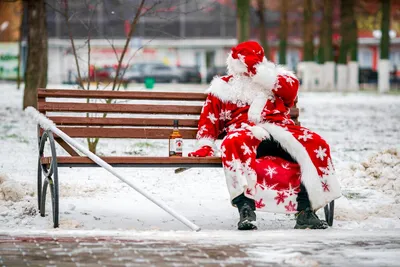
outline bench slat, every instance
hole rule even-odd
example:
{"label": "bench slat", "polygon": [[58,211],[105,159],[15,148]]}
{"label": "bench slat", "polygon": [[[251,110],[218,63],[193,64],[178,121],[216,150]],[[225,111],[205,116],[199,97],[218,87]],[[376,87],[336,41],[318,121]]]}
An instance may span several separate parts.
{"label": "bench slat", "polygon": [[[105,161],[110,164],[138,164],[161,165],[176,164],[180,165],[189,164],[212,164],[222,166],[222,162],[220,157],[122,157],[117,156],[113,157],[100,157]],[[87,157],[73,156],[67,157],[57,157],[57,163],[62,165],[63,164],[83,164],[94,163],[91,159]],[[42,164],[50,164],[51,160],[51,157],[44,157],[40,159]]]}
{"label": "bench slat", "polygon": [[53,98],[78,98],[109,99],[130,99],[147,100],[145,99],[154,100],[172,100],[195,101],[203,101],[206,99],[207,95],[203,93],[183,92],[153,92],[131,91],[118,91],[96,90],[68,90],[46,89],[38,89],[38,98],[52,97]]}
{"label": "bench slat", "polygon": [[[80,126],[78,125],[91,126],[167,126],[172,127],[174,119],[162,118],[98,118],[76,117],[49,116],[47,117],[58,125],[73,125]],[[179,119],[179,127],[193,127],[197,128],[198,124],[198,119]]]}
{"label": "bench slat", "polygon": [[184,114],[197,115],[201,113],[202,106],[171,105],[164,105],[132,104],[108,104],[86,103],[44,102],[39,102],[38,107],[39,111],[43,112],[47,111],[68,112],[90,112],[97,113],[95,112],[104,113],[124,113],[147,114]]}
{"label": "bench slat", "polygon": [[[86,137],[99,138],[132,138],[155,139],[167,139],[172,132],[172,128],[129,128],[99,128],[91,127],[93,128],[83,127],[59,127],[60,130],[64,132],[71,137],[82,138]],[[184,139],[196,139],[197,128],[189,129],[184,129],[180,128],[179,131]]]}

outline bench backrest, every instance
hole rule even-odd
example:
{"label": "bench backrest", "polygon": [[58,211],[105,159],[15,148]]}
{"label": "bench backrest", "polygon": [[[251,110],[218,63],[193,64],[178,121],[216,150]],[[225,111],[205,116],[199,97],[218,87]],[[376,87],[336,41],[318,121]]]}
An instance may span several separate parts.
{"label": "bench backrest", "polygon": [[[170,136],[174,118],[179,120],[180,132],[184,139],[195,139],[197,131],[198,120],[206,95],[202,93],[182,92],[162,92],[128,91],[73,90],[67,89],[58,90],[53,89],[38,89],[38,110],[45,114],[63,131],[71,137],[89,138],[133,138],[156,139],[166,139]],[[297,122],[299,111],[295,106],[290,112],[291,118]],[[105,102],[112,99],[114,103]],[[94,104],[93,100],[98,100]]]}

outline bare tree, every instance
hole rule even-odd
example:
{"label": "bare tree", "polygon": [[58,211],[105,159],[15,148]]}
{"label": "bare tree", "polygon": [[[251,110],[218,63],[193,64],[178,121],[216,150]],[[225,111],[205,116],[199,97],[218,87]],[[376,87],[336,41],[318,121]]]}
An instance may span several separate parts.
{"label": "bare tree", "polygon": [[303,5],[304,11],[303,33],[303,47],[304,61],[314,61],[314,52],[313,35],[314,31],[313,24],[314,26],[313,19],[313,14],[312,1],[310,0],[304,0],[304,7]]}
{"label": "bare tree", "polygon": [[259,19],[259,40],[264,50],[264,53],[267,59],[269,59],[269,48],[267,34],[266,24],[265,9],[265,5],[264,0],[257,0],[257,8],[256,13]]}
{"label": "bare tree", "polygon": [[379,69],[378,82],[379,92],[383,93],[390,91],[389,76],[390,63],[389,60],[389,54],[390,38],[389,34],[390,20],[390,12],[391,0],[382,0],[381,3],[382,16],[381,27],[381,33],[380,52]]}
{"label": "bare tree", "polygon": [[236,1],[237,23],[237,39],[239,43],[243,42],[248,40],[250,36],[250,24],[249,20],[250,6],[250,1],[248,0],[238,0]]}
{"label": "bare tree", "polygon": [[287,42],[288,34],[288,0],[281,0],[280,5],[280,16],[281,14],[280,21],[280,26],[279,33],[280,31],[279,50],[279,64],[286,65]]}
{"label": "bare tree", "polygon": [[37,88],[45,88],[47,84],[47,71],[48,67],[47,56],[48,51],[47,36],[46,10],[45,5],[45,0],[27,0],[28,18],[28,23],[29,27],[28,34],[28,53],[25,77],[25,85],[23,101],[23,108],[30,106],[37,107]]}

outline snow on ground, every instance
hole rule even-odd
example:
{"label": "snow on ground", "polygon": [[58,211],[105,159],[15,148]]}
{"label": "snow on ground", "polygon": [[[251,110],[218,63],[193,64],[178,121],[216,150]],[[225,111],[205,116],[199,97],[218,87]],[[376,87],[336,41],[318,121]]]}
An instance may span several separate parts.
{"label": "snow on ground", "polygon": [[[60,194],[60,228],[52,230],[51,203],[48,197],[45,219],[38,215],[36,193],[37,149],[36,124],[27,117],[22,110],[22,91],[16,90],[14,85],[0,84],[0,91],[0,218],[0,232],[11,232],[14,228],[24,233],[31,231],[62,233],[69,230],[89,230],[89,234],[100,234],[102,230],[126,234],[131,230],[187,230],[186,227],[112,175],[100,168],[59,168]],[[331,145],[333,158],[340,181],[343,187],[343,197],[336,201],[334,228],[328,231],[336,233],[375,229],[394,231],[398,237],[400,229],[400,95],[379,95],[372,93],[301,93],[299,98],[300,120],[302,124],[323,136]],[[211,237],[215,230],[235,230],[238,217],[237,211],[230,205],[222,169],[191,169],[175,175],[174,169],[118,168],[118,172],[135,184],[162,200],[200,226]],[[167,155],[167,142],[143,140],[125,140],[109,141],[102,139],[99,144],[99,153],[106,155]],[[294,226],[294,217],[280,214],[258,213],[259,228],[263,230],[288,230]],[[173,85],[180,90],[204,90],[203,86]],[[189,152],[194,142],[186,141],[184,152]],[[171,86],[160,86],[154,90],[170,90]],[[48,88],[60,88],[57,84]]]}

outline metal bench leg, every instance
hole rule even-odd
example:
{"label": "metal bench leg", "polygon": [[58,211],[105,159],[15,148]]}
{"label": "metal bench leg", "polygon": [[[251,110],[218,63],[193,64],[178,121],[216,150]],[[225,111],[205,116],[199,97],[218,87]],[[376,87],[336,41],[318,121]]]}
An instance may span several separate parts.
{"label": "metal bench leg", "polygon": [[43,217],[45,217],[45,207],[47,191],[48,183],[48,179],[46,178],[43,183],[43,188],[41,189],[42,191],[41,196],[40,211],[40,215]]}
{"label": "metal bench leg", "polygon": [[42,168],[40,162],[40,155],[38,158],[38,162],[37,179],[37,193],[38,209],[40,212],[41,206],[41,202],[42,184]]}
{"label": "metal bench leg", "polygon": [[[50,190],[52,201],[52,207],[53,227],[56,228],[59,226],[59,197],[58,174],[58,168],[56,151],[55,146],[55,142],[51,131],[45,131],[42,136],[40,141],[39,150],[39,162],[40,172],[38,169],[38,200],[40,213],[43,218],[45,215],[45,211],[46,197],[48,185],[50,185]],[[49,139],[52,160],[50,166],[45,165],[40,163],[40,159],[44,156],[44,149],[47,139]],[[43,187],[41,189],[42,183],[42,173],[45,178],[43,183]]]}
{"label": "metal bench leg", "polygon": [[325,216],[326,222],[327,222],[329,226],[331,226],[333,225],[334,215],[334,200],[331,201],[331,202],[324,207]]}

